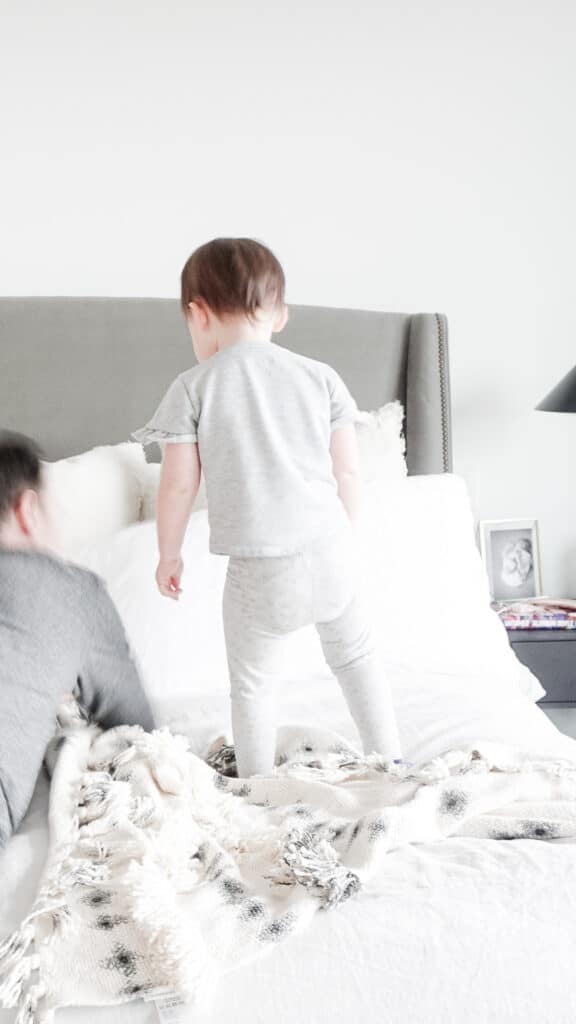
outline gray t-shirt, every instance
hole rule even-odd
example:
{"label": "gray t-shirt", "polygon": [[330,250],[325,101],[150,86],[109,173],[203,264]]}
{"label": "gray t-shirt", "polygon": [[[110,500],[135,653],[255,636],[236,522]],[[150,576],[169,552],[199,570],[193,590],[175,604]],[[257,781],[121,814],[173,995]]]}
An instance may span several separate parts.
{"label": "gray t-shirt", "polygon": [[338,374],[329,366],[268,342],[242,340],[185,372],[173,382],[149,424],[132,435],[143,443],[197,441],[207,492],[211,552],[239,557],[282,556],[297,552],[340,523],[345,513],[337,494],[330,453],[331,431],[357,419],[357,406]]}
{"label": "gray t-shirt", "polygon": [[117,611],[101,580],[92,573],[42,553],[0,549],[0,850],[19,825],[28,807],[47,747],[56,729],[58,708],[65,696],[73,693],[91,717],[104,728],[125,724],[137,724],[148,730],[155,728],[153,716],[130,653],[125,633]]}

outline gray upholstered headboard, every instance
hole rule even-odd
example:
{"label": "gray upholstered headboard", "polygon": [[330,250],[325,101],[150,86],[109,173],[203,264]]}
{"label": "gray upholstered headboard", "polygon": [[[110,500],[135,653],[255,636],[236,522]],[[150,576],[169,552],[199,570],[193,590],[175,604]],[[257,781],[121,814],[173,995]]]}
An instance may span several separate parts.
{"label": "gray upholstered headboard", "polygon": [[[131,431],[146,422],[173,377],[194,362],[190,340],[176,300],[117,298],[0,298],[0,426],[36,437],[50,460],[69,455],[100,445],[129,439]],[[374,409],[392,399],[400,399],[406,408],[407,460],[410,474],[437,473],[451,469],[450,406],[446,317],[439,314],[402,314],[291,305],[289,323],[277,340],[283,345],[332,364],[343,377],[361,408]]]}

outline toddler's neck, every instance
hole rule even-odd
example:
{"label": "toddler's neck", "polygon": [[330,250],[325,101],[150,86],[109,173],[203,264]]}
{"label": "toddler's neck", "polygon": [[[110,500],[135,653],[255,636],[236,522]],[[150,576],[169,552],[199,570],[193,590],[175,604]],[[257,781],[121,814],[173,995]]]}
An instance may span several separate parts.
{"label": "toddler's neck", "polygon": [[245,317],[234,317],[219,322],[215,334],[216,347],[218,351],[236,344],[247,341],[270,342],[272,333],[272,324],[268,318],[254,322]]}

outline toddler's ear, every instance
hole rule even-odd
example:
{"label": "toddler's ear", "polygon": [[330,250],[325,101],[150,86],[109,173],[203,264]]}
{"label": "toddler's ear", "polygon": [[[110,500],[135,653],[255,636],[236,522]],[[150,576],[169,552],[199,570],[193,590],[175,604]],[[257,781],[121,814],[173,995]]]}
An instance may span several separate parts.
{"label": "toddler's ear", "polygon": [[193,301],[188,304],[188,309],[187,318],[191,326],[198,326],[203,329],[207,328],[209,324],[209,313],[207,308],[202,302]]}

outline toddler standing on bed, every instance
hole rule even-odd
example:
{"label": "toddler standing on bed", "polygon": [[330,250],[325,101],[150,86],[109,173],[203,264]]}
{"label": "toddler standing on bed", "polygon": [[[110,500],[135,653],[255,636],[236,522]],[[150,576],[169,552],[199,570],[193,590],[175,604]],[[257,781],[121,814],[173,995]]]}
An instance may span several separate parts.
{"label": "toddler standing on bed", "polygon": [[199,364],[176,377],[151,421],[133,436],[145,444],[159,442],[165,444],[157,511],[160,560],[155,578],[163,596],[178,599],[183,569],[181,546],[202,473],[206,481],[211,552],[230,556],[223,601],[224,627],[230,678],[233,734],[239,776],[271,773],[275,755],[274,685],[282,660],[282,637],[308,624],[316,625],[327,663],[339,681],[367,754],[375,752],[390,760],[400,759],[400,747],[388,683],[381,673],[370,628],[356,596],[350,521],[354,519],[358,497],[357,460],[355,430],[356,404],[333,368],[271,343],[271,334],[281,331],[287,321],[282,267],[269,249],[251,239],[217,239],[198,248],[187,261],[181,276],[181,302]]}

